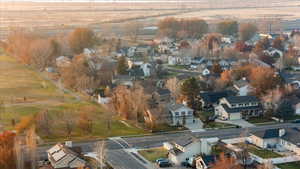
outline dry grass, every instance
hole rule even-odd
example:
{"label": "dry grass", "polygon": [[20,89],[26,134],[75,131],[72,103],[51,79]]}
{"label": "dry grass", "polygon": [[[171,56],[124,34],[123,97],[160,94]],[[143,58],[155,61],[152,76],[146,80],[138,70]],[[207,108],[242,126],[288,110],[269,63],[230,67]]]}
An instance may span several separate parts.
{"label": "dry grass", "polygon": [[[0,58],[0,99],[4,100],[5,104],[5,112],[1,110],[0,123],[0,130],[1,126],[5,129],[13,129],[13,119],[18,123],[22,117],[27,116],[34,115],[39,112],[47,110],[54,121],[51,127],[52,134],[48,136],[38,130],[38,134],[47,141],[59,141],[67,139],[64,127],[61,122],[60,117],[62,112],[72,112],[74,117],[78,117],[81,109],[88,107],[92,110],[88,112],[93,118],[93,129],[92,133],[85,133],[77,127],[75,129],[71,136],[72,139],[78,140],[92,138],[104,138],[113,136],[128,135],[134,135],[144,133],[144,131],[135,127],[127,126],[119,121],[116,117],[112,118],[110,131],[107,128],[107,118],[113,116],[110,112],[104,111],[100,105],[86,101],[78,101],[68,94],[62,92],[54,85],[49,81],[43,79],[40,74],[19,63],[12,58],[2,55]],[[73,123],[77,123],[76,119]],[[24,101],[24,96],[27,99]]]}

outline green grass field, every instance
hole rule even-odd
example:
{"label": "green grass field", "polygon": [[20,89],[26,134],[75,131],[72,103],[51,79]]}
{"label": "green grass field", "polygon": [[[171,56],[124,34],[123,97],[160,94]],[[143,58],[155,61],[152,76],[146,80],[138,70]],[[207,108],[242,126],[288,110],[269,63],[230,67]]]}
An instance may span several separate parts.
{"label": "green grass field", "polygon": [[[22,117],[27,116],[34,115],[39,112],[47,110],[50,114],[51,118],[53,118],[52,131],[52,135],[46,135],[38,130],[38,134],[46,141],[59,141],[68,139],[63,129],[64,127],[60,122],[60,117],[63,112],[75,113],[73,117],[78,117],[79,111],[87,106],[94,111],[88,112],[91,116],[93,120],[93,129],[91,133],[87,134],[76,127],[71,135],[71,139],[76,140],[91,138],[103,138],[113,136],[145,134],[144,130],[124,124],[109,112],[105,112],[98,104],[87,101],[78,101],[72,96],[59,90],[56,86],[49,81],[42,78],[39,73],[38,73],[24,65],[19,63],[13,58],[2,55],[0,58],[0,100],[4,102],[5,108],[0,110],[0,130],[14,129],[12,120],[18,123]],[[107,126],[107,117],[112,117],[111,126],[109,130]]]}
{"label": "green grass field", "polygon": [[155,162],[156,159],[161,158],[167,158],[167,153],[169,152],[165,149],[161,147],[162,148],[155,148],[151,149],[143,150],[138,151],[139,153],[140,154],[146,159],[152,162]]}
{"label": "green grass field", "polygon": [[286,163],[277,165],[277,167],[279,167],[281,169],[300,169],[300,162],[292,162],[290,163]]}
{"label": "green grass field", "polygon": [[239,144],[235,144],[236,146],[241,147],[247,147],[249,152],[260,157],[265,159],[274,158],[283,157],[283,156],[275,152],[265,149],[260,148],[254,145],[249,144],[247,145],[243,144],[245,143],[241,143]]}

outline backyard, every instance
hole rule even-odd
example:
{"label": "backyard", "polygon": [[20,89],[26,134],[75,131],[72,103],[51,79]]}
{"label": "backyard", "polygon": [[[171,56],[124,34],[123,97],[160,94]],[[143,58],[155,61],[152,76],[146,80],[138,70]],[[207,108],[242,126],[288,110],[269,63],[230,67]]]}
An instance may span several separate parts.
{"label": "backyard", "polygon": [[[47,111],[53,122],[51,126],[51,136],[37,129],[38,134],[45,141],[62,141],[63,139],[69,139],[78,140],[92,138],[104,138],[113,136],[142,134],[146,132],[142,129],[137,128],[132,125],[122,122],[115,116],[109,112],[104,110],[100,105],[89,101],[79,100],[69,93],[58,89],[52,82],[42,77],[41,74],[18,62],[14,58],[3,55],[0,58],[0,99],[3,104],[4,109],[0,109],[0,130],[14,129],[15,125],[18,124],[23,117],[34,117],[37,113]],[[66,112],[72,114],[71,118],[79,117],[80,111],[86,111],[92,118],[92,131],[87,133],[75,126],[69,138],[66,138],[65,126],[62,123],[62,114]],[[77,123],[77,119],[74,119],[74,123]]]}
{"label": "backyard", "polygon": [[265,149],[263,149],[251,144],[247,144],[247,145],[244,143],[240,143],[238,144],[234,144],[237,146],[241,148],[247,148],[249,152],[260,157],[265,159],[274,158],[283,157],[283,156],[275,152]]}
{"label": "backyard", "polygon": [[167,155],[168,151],[162,147],[158,148],[154,148],[152,149],[142,150],[138,151],[139,153],[140,154],[146,159],[152,162],[155,162],[156,159],[163,158],[167,158]]}

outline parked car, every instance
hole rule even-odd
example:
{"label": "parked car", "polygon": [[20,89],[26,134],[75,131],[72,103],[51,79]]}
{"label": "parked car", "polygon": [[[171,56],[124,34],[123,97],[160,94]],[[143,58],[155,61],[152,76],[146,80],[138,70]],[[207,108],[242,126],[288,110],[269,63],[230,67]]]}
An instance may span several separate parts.
{"label": "parked car", "polygon": [[191,168],[191,164],[190,166],[189,162],[185,161],[181,163],[181,166],[188,168]]}
{"label": "parked car", "polygon": [[157,164],[162,161],[166,161],[169,162],[169,160],[165,158],[158,158],[158,160],[157,158],[155,162],[157,163]]}
{"label": "parked car", "polygon": [[173,165],[168,161],[160,161],[158,164],[158,166],[162,168],[166,167],[170,167]]}
{"label": "parked car", "polygon": [[300,123],[300,119],[295,119],[297,120],[292,121],[292,123]]}

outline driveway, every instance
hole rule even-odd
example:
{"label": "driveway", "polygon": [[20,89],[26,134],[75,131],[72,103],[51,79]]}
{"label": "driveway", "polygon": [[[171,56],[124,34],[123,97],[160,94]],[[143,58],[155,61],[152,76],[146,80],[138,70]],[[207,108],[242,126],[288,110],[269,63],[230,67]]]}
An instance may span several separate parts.
{"label": "driveway", "polygon": [[193,123],[186,124],[185,127],[187,128],[192,132],[196,132],[205,131],[203,128],[203,123],[199,118],[195,118],[195,122]]}
{"label": "driveway", "polygon": [[240,120],[228,120],[224,121],[222,120],[216,119],[216,123],[217,122],[223,123],[230,124],[242,127],[242,128],[255,127],[255,125],[248,122],[242,119]]}

